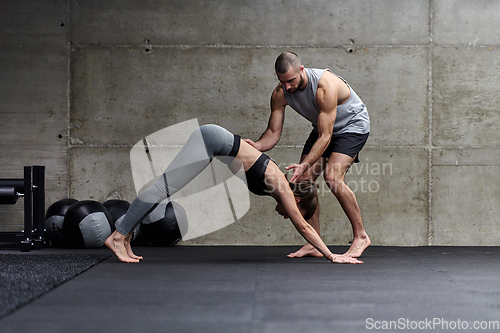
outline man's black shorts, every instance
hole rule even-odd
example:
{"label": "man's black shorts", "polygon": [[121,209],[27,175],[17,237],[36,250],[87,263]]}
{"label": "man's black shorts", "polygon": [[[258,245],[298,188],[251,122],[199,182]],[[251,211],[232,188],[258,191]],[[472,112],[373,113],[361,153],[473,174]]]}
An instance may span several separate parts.
{"label": "man's black shorts", "polygon": [[[342,133],[344,134],[333,135],[329,145],[326,149],[322,156],[328,159],[333,152],[340,153],[347,155],[351,157],[356,157],[354,163],[359,163],[359,153],[365,144],[368,138],[369,133],[364,134],[350,133]],[[301,155],[307,155],[316,141],[318,137],[318,133],[312,131],[305,143],[303,150]]]}

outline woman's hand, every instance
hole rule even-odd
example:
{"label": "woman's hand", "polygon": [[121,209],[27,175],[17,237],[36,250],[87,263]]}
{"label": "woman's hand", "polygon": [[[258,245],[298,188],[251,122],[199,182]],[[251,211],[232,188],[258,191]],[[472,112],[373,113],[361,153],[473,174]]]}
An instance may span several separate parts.
{"label": "woman's hand", "polygon": [[328,256],[328,259],[333,263],[345,264],[343,263],[352,264],[359,264],[364,263],[356,258],[353,258],[345,255],[341,255],[333,254],[332,252],[332,254]]}

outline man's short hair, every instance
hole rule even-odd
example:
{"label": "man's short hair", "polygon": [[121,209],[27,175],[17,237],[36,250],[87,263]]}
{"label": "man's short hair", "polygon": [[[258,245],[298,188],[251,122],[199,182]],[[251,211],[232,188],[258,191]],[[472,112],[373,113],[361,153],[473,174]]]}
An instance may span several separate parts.
{"label": "man's short hair", "polygon": [[293,68],[297,70],[300,69],[301,63],[301,61],[299,57],[296,53],[292,52],[284,52],[280,54],[276,60],[275,65],[275,71],[280,74],[284,74],[291,68]]}

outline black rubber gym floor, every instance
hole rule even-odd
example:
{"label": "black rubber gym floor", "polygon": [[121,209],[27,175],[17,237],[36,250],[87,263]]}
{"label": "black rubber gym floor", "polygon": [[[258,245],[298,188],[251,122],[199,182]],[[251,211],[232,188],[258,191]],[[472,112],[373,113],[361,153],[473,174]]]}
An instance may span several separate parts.
{"label": "black rubber gym floor", "polygon": [[[312,333],[321,332],[414,331],[484,331],[498,331],[500,323],[500,247],[370,247],[364,252],[362,265],[329,264],[326,259],[316,258],[287,259],[286,255],[298,247],[201,247],[178,246],[170,248],[135,247],[135,252],[145,257],[140,264],[122,264],[114,257],[103,261],[0,319],[0,332],[256,332],[305,332]],[[47,249],[22,254],[26,256],[35,255],[87,254],[100,255],[112,254],[105,248],[95,250],[67,250]],[[336,253],[344,253],[347,247],[329,247]],[[0,254],[20,252],[0,250]]]}

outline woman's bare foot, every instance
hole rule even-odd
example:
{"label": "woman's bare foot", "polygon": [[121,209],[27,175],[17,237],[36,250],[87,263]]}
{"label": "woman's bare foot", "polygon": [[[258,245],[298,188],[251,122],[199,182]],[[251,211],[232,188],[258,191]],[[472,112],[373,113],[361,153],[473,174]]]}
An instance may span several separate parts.
{"label": "woman's bare foot", "polygon": [[323,254],[310,244],[309,243],[305,245],[302,248],[295,252],[287,255],[288,258],[296,258],[309,256],[314,257],[323,257]]}
{"label": "woman's bare foot", "polygon": [[332,263],[345,264],[362,264],[363,262],[355,258],[347,256],[348,255],[335,255],[331,256],[330,254],[330,259],[333,259]]}
{"label": "woman's bare foot", "polygon": [[371,243],[370,238],[366,235],[362,237],[355,237],[349,249],[344,255],[354,258],[359,258],[366,248],[371,245]]}
{"label": "woman's bare foot", "polygon": [[142,260],[143,258],[144,257],[140,256],[135,255],[131,247],[131,245],[130,243],[132,235],[130,234],[128,234],[125,238],[124,244],[128,255],[130,258],[135,259]]}
{"label": "woman's bare foot", "polygon": [[130,263],[139,262],[139,259],[135,259],[130,257],[127,252],[125,245],[125,236],[116,231],[115,231],[105,240],[105,245],[112,250],[114,254],[118,257],[119,260],[123,262]]}

